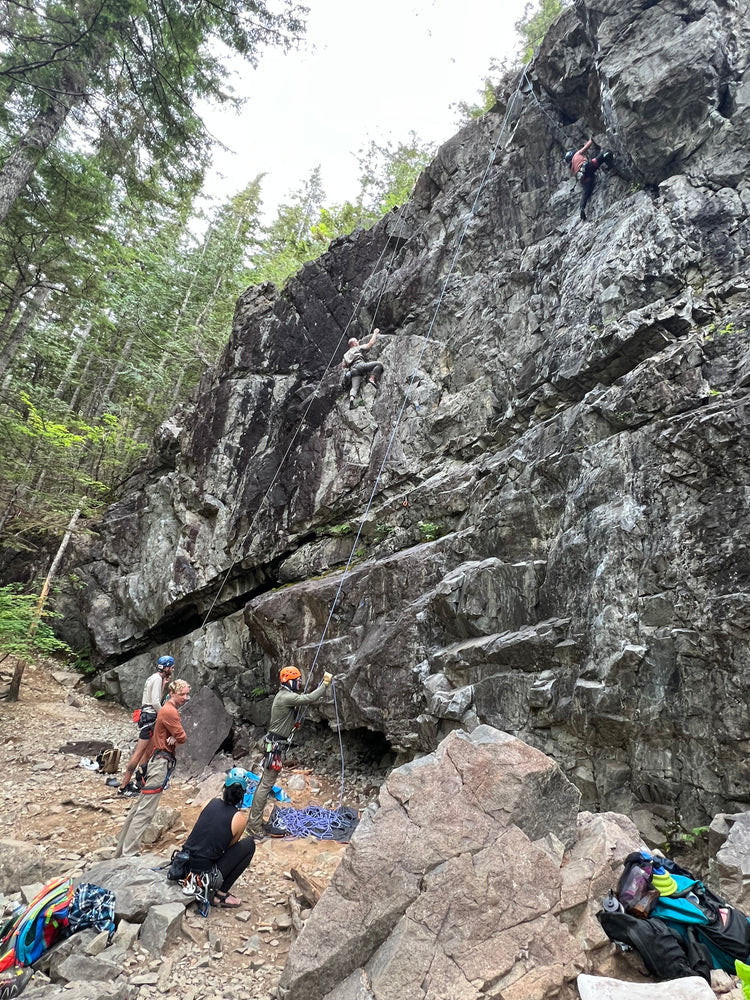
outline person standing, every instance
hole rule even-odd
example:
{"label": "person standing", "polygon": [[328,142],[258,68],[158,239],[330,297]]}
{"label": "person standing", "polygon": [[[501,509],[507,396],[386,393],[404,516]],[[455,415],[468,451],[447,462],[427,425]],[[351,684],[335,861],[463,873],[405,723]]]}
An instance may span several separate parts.
{"label": "person standing", "polygon": [[185,680],[179,679],[169,683],[169,699],[159,711],[154,728],[153,741],[153,751],[149,764],[146,780],[136,801],[131,808],[119,837],[114,857],[137,856],[143,834],[156,813],[161,794],[167,784],[176,764],[176,746],[185,742],[186,736],[180,717],[179,710],[189,698],[190,686]]}
{"label": "person standing", "polygon": [[[134,796],[138,794],[138,787],[130,784],[136,768],[145,766],[151,756],[154,727],[166,688],[171,680],[175,662],[172,656],[166,655],[158,658],[156,671],[148,677],[144,685],[141,702],[141,712],[139,722],[139,737],[133,752],[127,764],[118,788],[118,796]],[[116,779],[111,784],[117,784]]]}
{"label": "person standing", "polygon": [[201,874],[208,873],[215,864],[223,877],[223,881],[211,900],[212,905],[223,907],[238,907],[242,901],[229,892],[251,861],[255,850],[255,841],[251,838],[243,838],[248,819],[247,812],[242,810],[242,805],[249,783],[248,771],[234,766],[226,776],[222,798],[214,798],[202,810],[183,848],[190,854],[189,866],[190,872]]}
{"label": "person standing", "polygon": [[266,801],[280,774],[282,757],[286,748],[285,744],[294,729],[296,712],[300,707],[315,703],[322,699],[331,683],[333,675],[324,672],[322,683],[315,690],[307,694],[298,692],[301,675],[299,669],[293,666],[286,666],[280,672],[281,686],[273,701],[270,718],[269,731],[266,735],[264,745],[272,747],[271,751],[266,753],[262,774],[254,794],[247,825],[248,831],[255,840],[264,839],[268,832],[263,825],[263,818]]}

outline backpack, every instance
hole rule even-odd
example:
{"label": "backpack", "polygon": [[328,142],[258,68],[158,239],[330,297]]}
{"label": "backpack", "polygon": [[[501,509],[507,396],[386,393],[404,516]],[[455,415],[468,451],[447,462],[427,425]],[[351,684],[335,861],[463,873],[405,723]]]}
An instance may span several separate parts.
{"label": "backpack", "polygon": [[72,879],[58,878],[43,887],[28,905],[17,910],[2,929],[0,940],[0,973],[18,966],[29,966],[57,941],[68,935],[68,910],[74,892]]}
{"label": "backpack", "polygon": [[168,881],[182,881],[187,877],[190,871],[190,853],[184,849],[175,849],[172,854],[171,861],[167,874]]}
{"label": "backpack", "polygon": [[750,923],[745,914],[705,887],[699,880],[672,871],[672,876],[678,886],[678,895],[660,897],[651,914],[666,921],[679,933],[684,934],[688,928],[693,929],[699,940],[707,946],[715,966],[733,974],[735,967],[735,959],[745,960],[750,954]]}
{"label": "backpack", "polygon": [[600,911],[597,917],[610,940],[634,948],[642,958],[648,972],[659,980],[669,980],[699,975],[710,983],[711,957],[706,947],[692,937],[692,933],[685,938],[672,929],[667,922],[656,917],[642,919],[625,913]]}
{"label": "backpack", "polygon": [[121,753],[119,749],[112,748],[101,751],[97,756],[96,760],[101,773],[109,774],[113,774],[117,772],[119,768]]}
{"label": "backpack", "polygon": [[[696,974],[703,974],[695,967],[704,963],[707,955],[711,967],[734,973],[736,959],[745,960],[750,954],[750,922],[744,913],[704,886],[699,879],[670,859],[654,856],[652,865],[664,867],[677,885],[677,891],[669,895],[660,896],[646,919],[627,914],[598,914],[600,922],[611,940],[620,940],[638,950],[650,971],[649,962],[656,967],[674,964],[669,956],[676,953],[658,925],[664,924],[686,951],[692,950],[694,958],[687,957]],[[616,892],[623,892],[622,904],[626,907],[629,900],[628,891],[635,882],[639,867],[644,867],[650,876],[650,862],[646,862],[639,852],[626,857]],[[635,928],[634,936],[639,942],[613,937],[610,930],[629,934],[634,926],[628,922],[603,919],[608,916],[635,919],[640,925],[648,925],[657,920],[656,932]],[[660,959],[655,952],[661,944],[668,954]],[[648,884],[653,893],[653,886],[649,879]]]}

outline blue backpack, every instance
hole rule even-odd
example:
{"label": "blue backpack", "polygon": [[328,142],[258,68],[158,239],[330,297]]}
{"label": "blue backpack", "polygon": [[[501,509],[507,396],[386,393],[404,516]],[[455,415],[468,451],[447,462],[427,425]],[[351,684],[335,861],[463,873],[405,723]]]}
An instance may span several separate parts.
{"label": "blue backpack", "polygon": [[[646,918],[620,913],[600,911],[597,915],[605,932],[613,941],[638,951],[650,973],[660,979],[678,978],[691,975],[700,975],[710,982],[710,969],[715,967],[734,974],[736,958],[746,962],[750,953],[750,922],[745,914],[708,889],[688,871],[669,859],[654,856],[654,864],[663,866],[677,884],[677,891],[659,898]],[[636,854],[626,858],[625,865],[643,863],[642,855]]]}

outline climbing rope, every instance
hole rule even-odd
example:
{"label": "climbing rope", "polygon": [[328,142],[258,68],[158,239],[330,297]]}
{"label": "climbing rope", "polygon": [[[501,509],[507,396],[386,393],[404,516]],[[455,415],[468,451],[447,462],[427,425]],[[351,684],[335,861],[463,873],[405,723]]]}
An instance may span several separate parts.
{"label": "climbing rope", "polygon": [[555,120],[543,106],[536,95],[532,82],[528,75],[527,71],[524,67],[523,74],[523,78],[526,82],[528,86],[528,91],[541,113],[548,119],[551,124],[553,129],[557,134],[558,140],[561,140],[561,145],[565,145],[565,134],[559,122]]}
{"label": "climbing rope", "polygon": [[359,822],[359,818],[356,810],[340,807],[334,810],[311,805],[299,810],[290,807],[282,808],[275,806],[266,826],[291,837],[313,837],[323,840],[349,841]]}
{"label": "climbing rope", "polygon": [[[342,574],[320,639],[317,645],[312,664],[306,682],[305,691],[309,685],[338,602],[364,527],[377,491],[382,474],[389,457],[398,429],[409,401],[414,384],[417,378],[420,364],[431,338],[447,287],[456,265],[468,229],[476,210],[477,205],[510,117],[511,112],[517,105],[517,99],[525,76],[525,72],[518,77],[515,93],[507,105],[501,127],[478,186],[468,217],[460,234],[448,272],[443,282],[440,293],[419,354],[406,390],[382,460],[344,570]],[[306,708],[298,713],[296,727],[300,724],[306,713]]]}
{"label": "climbing rope", "polygon": [[[282,470],[322,385],[365,297],[370,283],[377,272],[391,238],[387,237],[380,254],[364,286],[348,320],[313,392],[310,396],[295,430],[248,527],[246,535],[250,535]],[[238,556],[232,561],[225,574],[202,622],[201,628],[205,627],[234,568],[239,560]],[[384,280],[373,316],[370,332],[374,326],[375,319],[384,291],[386,282]],[[399,249],[398,241],[395,241],[391,257],[386,268],[386,277]],[[401,206],[398,222],[400,221],[405,206]],[[320,354],[324,356],[319,346],[315,344]]]}

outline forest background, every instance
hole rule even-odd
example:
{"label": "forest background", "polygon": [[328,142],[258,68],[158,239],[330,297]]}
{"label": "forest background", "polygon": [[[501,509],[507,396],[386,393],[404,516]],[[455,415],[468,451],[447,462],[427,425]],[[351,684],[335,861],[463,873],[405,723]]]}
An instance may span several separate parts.
{"label": "forest background", "polygon": [[[400,142],[372,143],[358,151],[359,193],[353,201],[327,205],[318,168],[309,173],[268,224],[261,214],[262,175],[252,178],[242,191],[222,203],[208,204],[203,194],[214,142],[196,107],[238,101],[227,89],[221,53],[235,53],[255,65],[264,47],[292,49],[304,44],[306,9],[286,0],[272,10],[262,2],[197,0],[189,6],[177,0],[6,0],[0,18],[0,440],[0,649],[23,655],[35,647],[54,648],[52,633],[40,617],[61,543],[111,502],[149,446],[155,428],[191,390],[228,340],[236,299],[249,286],[272,281],[278,288],[305,263],[326,252],[331,240],[371,224],[408,199],[416,179],[435,151],[413,131]],[[520,44],[514,63],[526,63],[566,0],[537,0],[516,24]],[[492,65],[475,101],[456,103],[457,127],[494,105],[494,82],[510,65]]]}

